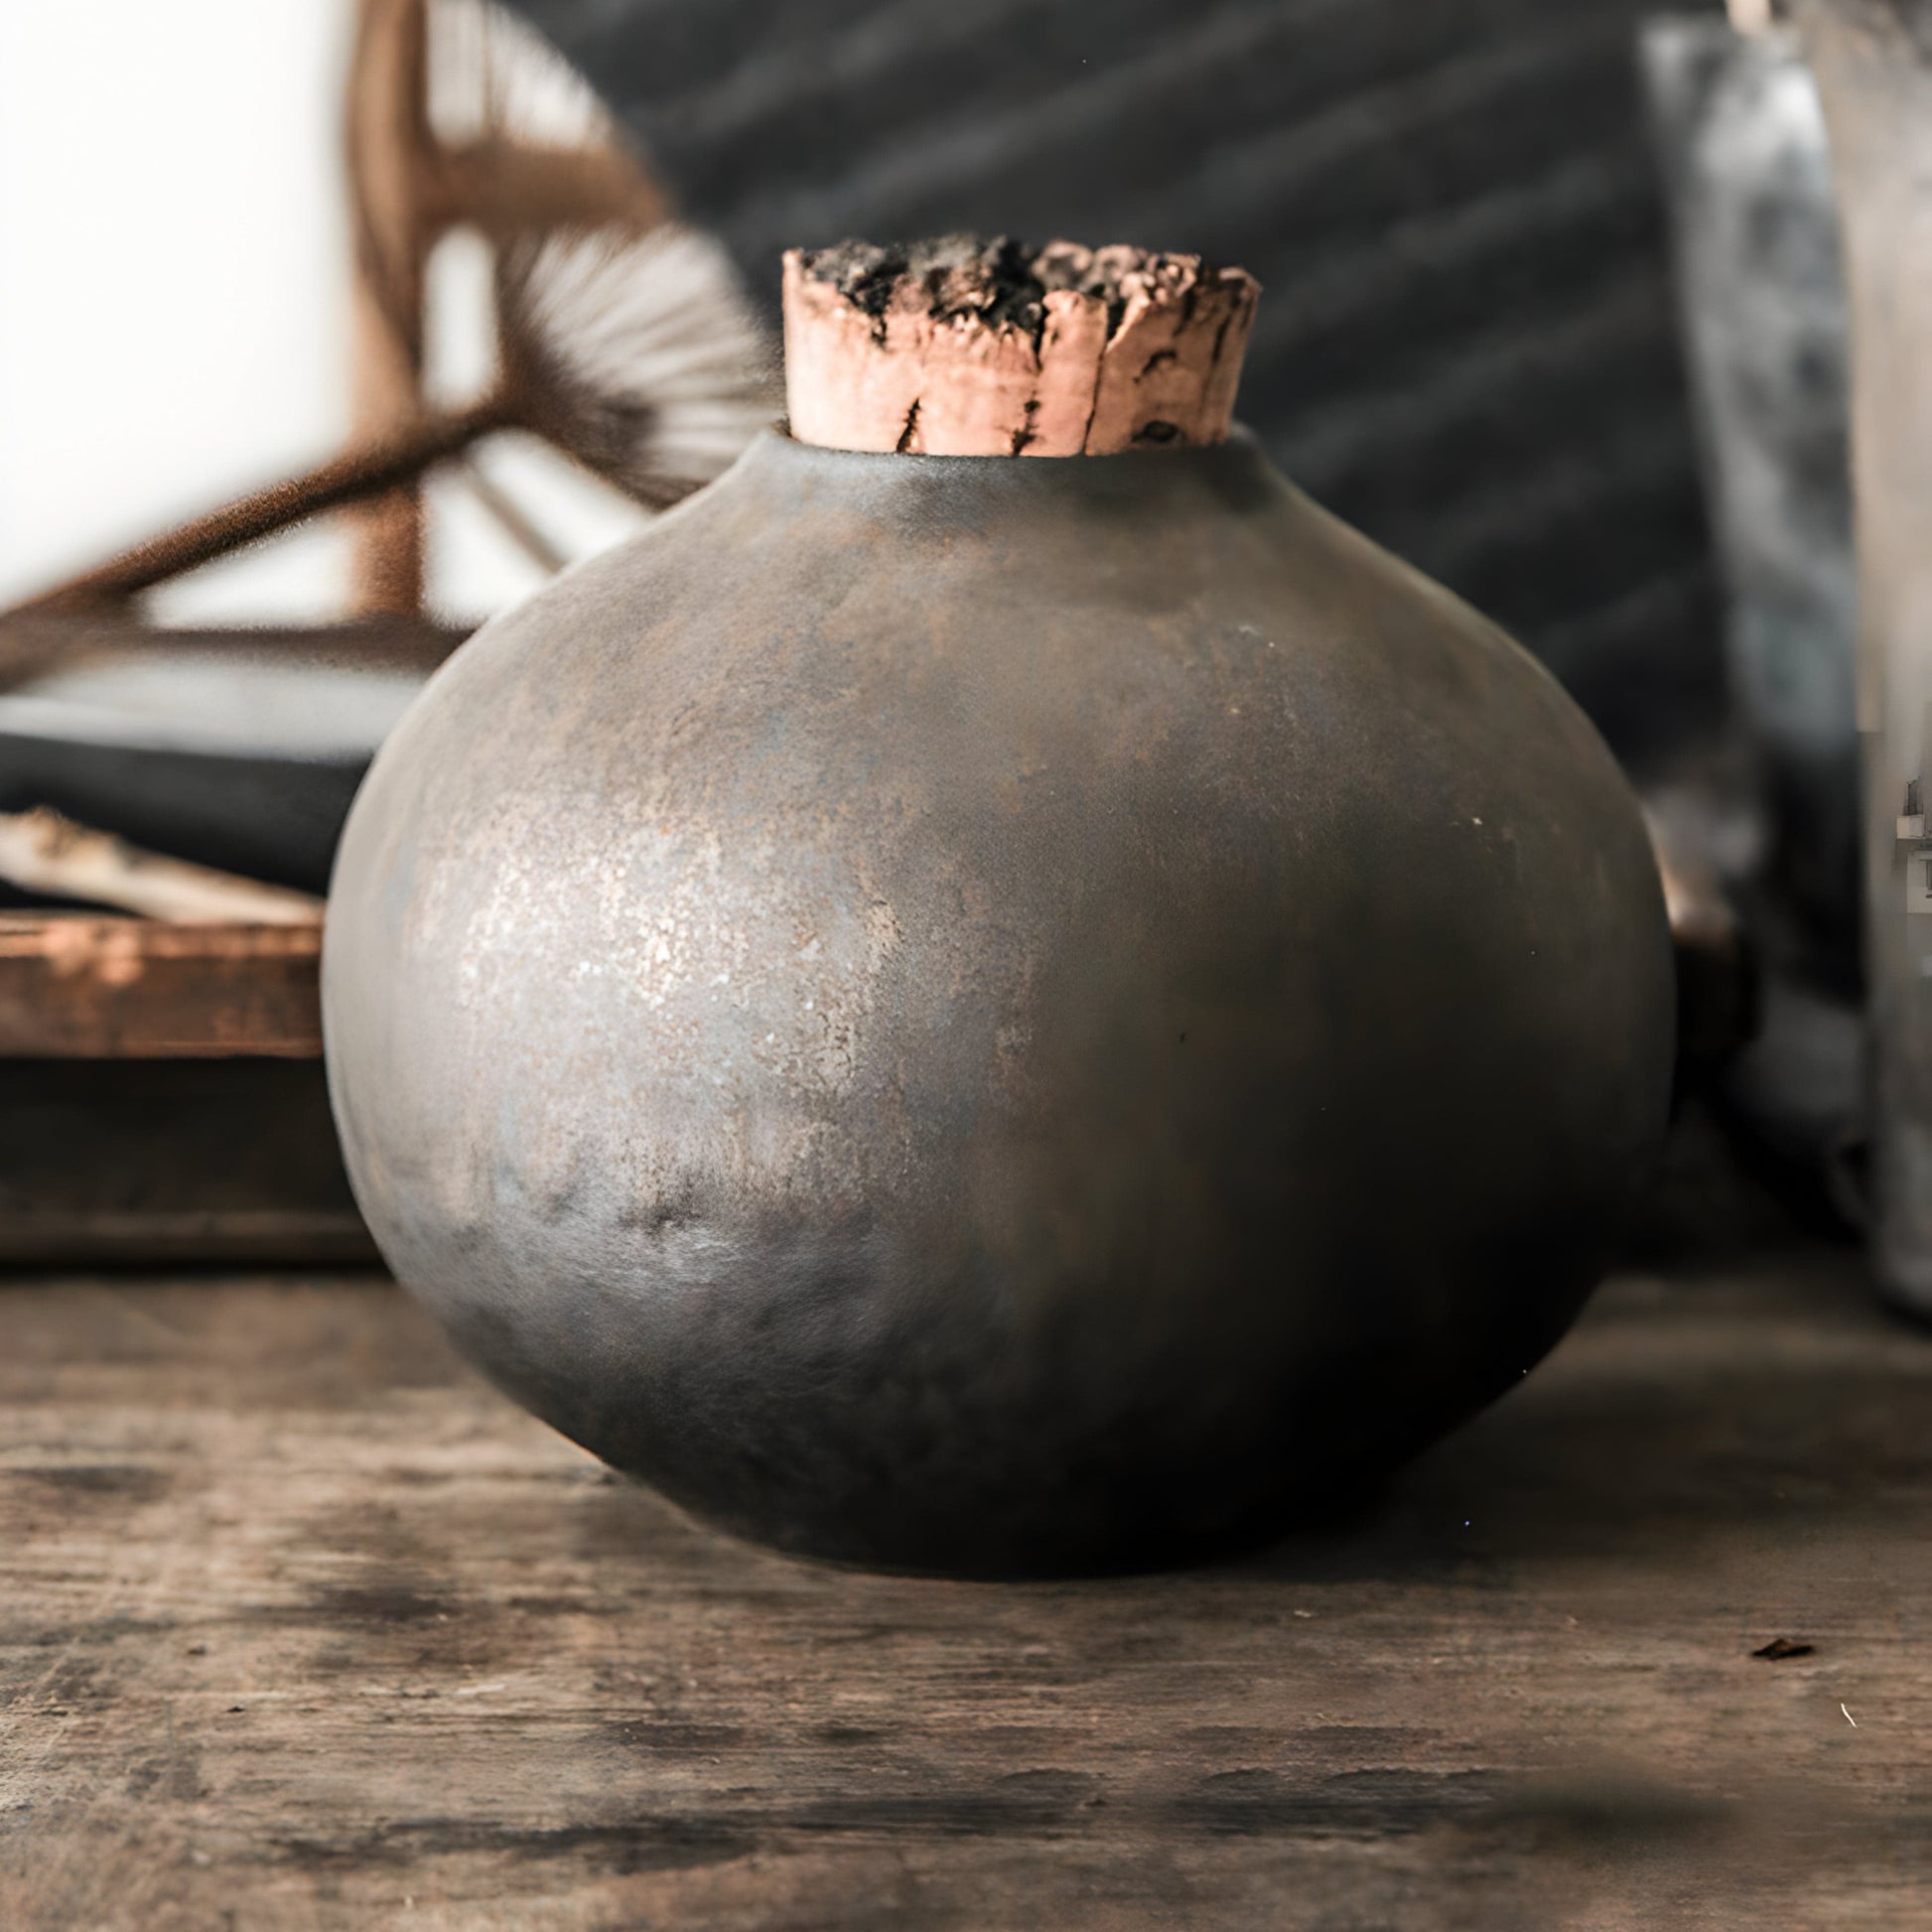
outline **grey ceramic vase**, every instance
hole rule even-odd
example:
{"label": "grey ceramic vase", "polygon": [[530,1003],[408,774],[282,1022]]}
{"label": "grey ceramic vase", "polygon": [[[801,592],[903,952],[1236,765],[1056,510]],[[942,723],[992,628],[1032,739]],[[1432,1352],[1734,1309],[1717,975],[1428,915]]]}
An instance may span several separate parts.
{"label": "grey ceramic vase", "polygon": [[575,1441],[716,1523],[794,1552],[895,1569],[1005,1576],[1144,1566],[1250,1544],[1341,1499],[1517,1382],[1572,1321],[1662,1135],[1673,1056],[1672,966],[1660,889],[1636,803],[1601,742],[1556,682],[1491,624],[1294,491],[1251,443],[1061,461],[873,455],[806,447],[770,433],[702,495],[483,629],[438,676],[378,757],[343,842],[328,929],[324,1000],[332,1085],[356,1193],[389,1263],[498,1384]]}

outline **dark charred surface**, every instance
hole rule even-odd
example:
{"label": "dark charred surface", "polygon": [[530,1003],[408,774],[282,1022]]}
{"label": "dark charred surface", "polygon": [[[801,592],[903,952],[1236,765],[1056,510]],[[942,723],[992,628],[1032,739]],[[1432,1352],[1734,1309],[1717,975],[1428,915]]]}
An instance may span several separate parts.
{"label": "dark charred surface", "polygon": [[[883,344],[885,315],[895,302],[923,298],[928,315],[941,322],[972,316],[991,328],[1011,327],[1040,344],[1045,324],[1044,297],[1066,289],[1107,302],[1110,339],[1125,310],[1124,280],[1131,274],[1193,261],[1124,244],[1093,248],[1058,241],[1042,247],[1010,236],[945,235],[909,244],[880,244],[854,239],[803,254],[806,274],[833,287],[872,319]],[[1219,272],[1203,263],[1202,276],[1211,282]]]}
{"label": "dark charred surface", "polygon": [[1043,285],[1034,265],[1035,250],[1013,238],[954,234],[898,246],[853,240],[805,254],[803,267],[812,278],[834,285],[847,300],[874,319],[883,342],[885,314],[895,299],[923,294],[929,314],[937,321],[972,315],[992,327],[1010,326],[1030,335],[1037,345],[1044,328]]}
{"label": "dark charred surface", "polygon": [[[1329,1932],[1549,1932],[1550,1927],[1915,1926],[1932,1920],[1932,1681],[1923,1659],[1932,1583],[1932,1346],[1883,1320],[1843,1255],[1694,1281],[1613,1283],[1542,1372],[1352,1516],[1238,1565],[1157,1580],[1008,1587],[905,1582],[793,1564],[702,1530],[641,1488],[617,1482],[468,1373],[407,1298],[376,1281],[15,1282],[0,1307],[0,1922],[11,1932],[359,1932],[359,1927],[702,1926],[708,1931],[1215,1932],[1306,1922]],[[1750,1655],[1781,1630],[1814,1646],[1772,1666]]]}

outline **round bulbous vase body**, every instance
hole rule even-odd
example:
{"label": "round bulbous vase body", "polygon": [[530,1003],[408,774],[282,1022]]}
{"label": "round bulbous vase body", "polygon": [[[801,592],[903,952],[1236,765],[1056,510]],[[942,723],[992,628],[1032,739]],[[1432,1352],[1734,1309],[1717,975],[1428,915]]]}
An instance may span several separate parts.
{"label": "round bulbous vase body", "polygon": [[1672,967],[1660,889],[1636,803],[1597,736],[1552,679],[1488,622],[1292,490],[1251,444],[1062,461],[867,455],[807,447],[769,434],[710,490],[484,628],[437,677],[380,754],[346,829],[331,903],[323,977],[331,1081],[355,1191],[390,1265],[500,1385],[568,1436],[707,1518],[788,1550],[889,1568],[1012,1576],[1165,1563],[1261,1539],[1372,1478],[1518,1381],[1573,1319],[1663,1132],[1673,1048]]}

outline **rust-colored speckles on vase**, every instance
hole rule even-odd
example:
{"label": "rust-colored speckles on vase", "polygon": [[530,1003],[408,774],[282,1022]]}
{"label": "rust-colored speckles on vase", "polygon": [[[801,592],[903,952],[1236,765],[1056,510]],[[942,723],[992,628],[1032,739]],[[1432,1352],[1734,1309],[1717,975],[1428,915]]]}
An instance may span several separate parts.
{"label": "rust-colored speckles on vase", "polygon": [[[345,838],[325,946],[325,1014],[333,1086],[356,1191],[391,1265],[502,1386],[584,1445],[720,1523],[790,1550],[876,1565],[987,1575],[1166,1562],[1265,1537],[1363,1483],[1521,1378],[1572,1319],[1662,1133],[1672,1054],[1671,967],[1661,895],[1635,801],[1595,734],[1553,680],[1489,623],[1298,494],[1238,433],[1043,461],[821,448],[773,432],[701,496],[483,630],[440,676],[379,757]],[[996,275],[960,330],[1031,335],[1047,282]]]}

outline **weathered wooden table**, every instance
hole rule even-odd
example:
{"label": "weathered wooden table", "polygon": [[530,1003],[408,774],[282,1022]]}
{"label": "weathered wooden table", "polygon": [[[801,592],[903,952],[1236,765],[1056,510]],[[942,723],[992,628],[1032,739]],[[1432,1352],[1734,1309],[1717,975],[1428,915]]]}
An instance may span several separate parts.
{"label": "weathered wooden table", "polygon": [[[717,1538],[607,1474],[462,1369],[400,1295],[377,1279],[20,1282],[0,1289],[0,1928],[727,1928],[1429,1927],[1915,1926],[1932,1920],[1932,1343],[1873,1314],[1845,1257],[1799,1256],[1723,1279],[1616,1282],[1559,1355],[1506,1403],[1411,1470],[1372,1513],[1234,1568],[1149,1580],[1009,1587],[874,1579],[797,1566]],[[1811,1651],[1774,1662],[1751,1654],[1780,1636]]]}

